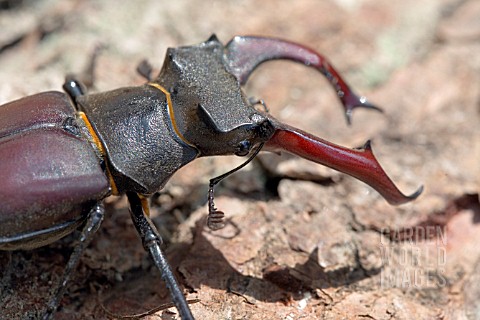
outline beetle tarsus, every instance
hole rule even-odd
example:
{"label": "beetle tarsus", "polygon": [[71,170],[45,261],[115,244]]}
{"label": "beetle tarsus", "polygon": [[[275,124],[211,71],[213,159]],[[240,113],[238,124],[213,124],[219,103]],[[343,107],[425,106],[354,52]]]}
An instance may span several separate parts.
{"label": "beetle tarsus", "polygon": [[173,302],[180,314],[180,317],[185,320],[194,319],[187,302],[168,262],[160,246],[163,241],[157,230],[149,218],[147,218],[142,207],[142,202],[138,194],[131,192],[127,192],[127,196],[129,200],[131,208],[131,214],[132,220],[142,240],[144,247],[149,253],[155,265],[159,271],[169,290]]}
{"label": "beetle tarsus", "polygon": [[100,226],[104,218],[104,214],[105,212],[103,204],[97,203],[89,213],[78,242],[73,251],[65,268],[61,281],[52,297],[47,305],[47,310],[43,317],[44,320],[50,319],[57,308],[65,290],[67,284],[72,274],[75,270],[83,253],[93,238],[94,235]]}

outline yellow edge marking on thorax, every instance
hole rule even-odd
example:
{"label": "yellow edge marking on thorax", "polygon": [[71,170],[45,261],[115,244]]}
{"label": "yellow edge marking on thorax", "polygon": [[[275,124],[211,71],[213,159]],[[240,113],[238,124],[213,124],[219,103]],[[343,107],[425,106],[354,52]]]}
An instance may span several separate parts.
{"label": "yellow edge marking on thorax", "polygon": [[150,82],[147,84],[159,90],[164,93],[167,101],[168,107],[168,113],[170,117],[172,125],[173,128],[178,137],[185,143],[190,146],[196,149],[196,147],[187,140],[183,135],[178,128],[176,121],[172,102],[170,93],[162,86],[157,83]]}
{"label": "yellow edge marking on thorax", "polygon": [[108,178],[111,186],[111,190],[113,195],[119,195],[118,190],[111,173],[108,165],[108,161],[106,152],[104,147],[90,122],[87,117],[85,113],[81,111],[77,112],[77,114],[81,117],[87,128],[92,138],[94,143],[100,151],[101,154],[105,162],[106,172]]}
{"label": "yellow edge marking on thorax", "polygon": [[137,194],[139,198],[144,212],[147,217],[150,217],[149,202],[149,198],[141,194]]}

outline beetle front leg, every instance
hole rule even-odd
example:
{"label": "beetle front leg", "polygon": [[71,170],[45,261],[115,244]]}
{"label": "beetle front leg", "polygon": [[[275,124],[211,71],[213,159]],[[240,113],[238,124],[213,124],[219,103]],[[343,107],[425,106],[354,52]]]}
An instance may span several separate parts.
{"label": "beetle front leg", "polygon": [[186,320],[190,319],[194,319],[187,302],[168,262],[160,246],[163,241],[156,228],[148,217],[149,211],[148,204],[138,194],[131,192],[127,192],[127,196],[130,203],[132,220],[142,240],[144,248],[150,255],[155,265],[160,271],[162,278],[165,282],[170,292],[172,300],[178,311],[182,319]]}
{"label": "beetle front leg", "polygon": [[93,238],[94,235],[99,228],[104,218],[105,211],[102,203],[97,203],[89,213],[79,239],[79,243],[75,247],[65,268],[61,281],[52,297],[48,303],[46,312],[42,319],[46,320],[50,319],[56,310],[65,291],[66,285],[77,266],[83,253]]}

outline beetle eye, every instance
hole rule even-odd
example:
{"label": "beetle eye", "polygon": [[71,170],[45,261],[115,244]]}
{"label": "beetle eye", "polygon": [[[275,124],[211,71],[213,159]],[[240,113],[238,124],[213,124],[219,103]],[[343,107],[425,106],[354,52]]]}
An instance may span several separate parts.
{"label": "beetle eye", "polygon": [[242,141],[238,144],[237,149],[235,153],[238,156],[245,156],[249,153],[251,148],[251,144],[250,141],[246,140]]}

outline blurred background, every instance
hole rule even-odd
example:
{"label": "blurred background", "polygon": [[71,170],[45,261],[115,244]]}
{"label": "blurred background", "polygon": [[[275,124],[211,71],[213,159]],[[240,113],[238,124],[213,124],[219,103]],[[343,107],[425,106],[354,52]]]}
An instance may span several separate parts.
{"label": "blurred background", "polygon": [[[336,94],[320,74],[303,66],[281,61],[264,64],[254,73],[245,89],[247,95],[265,100],[273,116],[335,143],[354,148],[373,138],[373,150],[386,171],[406,194],[424,184],[425,192],[415,203],[391,208],[376,192],[354,179],[295,157],[266,154],[218,187],[216,205],[232,220],[224,230],[214,233],[205,228],[207,180],[240,164],[242,159],[231,157],[199,160],[183,168],[153,200],[154,220],[168,244],[169,257],[189,298],[201,300],[191,306],[198,319],[434,319],[480,319],[480,273],[480,206],[478,198],[480,179],[480,1],[469,0],[390,1],[386,0],[210,1],[186,1],[0,0],[0,104],[42,91],[60,90],[66,73],[82,73],[96,47],[101,47],[94,71],[92,93],[145,83],[135,70],[140,61],[147,58],[158,73],[167,48],[200,43],[214,33],[224,44],[236,35],[259,35],[283,38],[305,44],[326,56],[354,89],[385,110],[384,114],[360,110],[353,113],[353,126],[347,127]],[[169,301],[168,293],[148,260],[130,221],[125,199],[112,198],[108,200],[108,216],[100,232],[85,255],[57,314],[58,319],[106,318],[102,306],[117,314],[135,314]],[[30,252],[0,253],[0,298],[4,319],[36,318],[44,306],[48,291],[58,280],[75,240],[75,234],[54,245]],[[164,319],[173,319],[177,316],[173,308],[157,313]]]}

